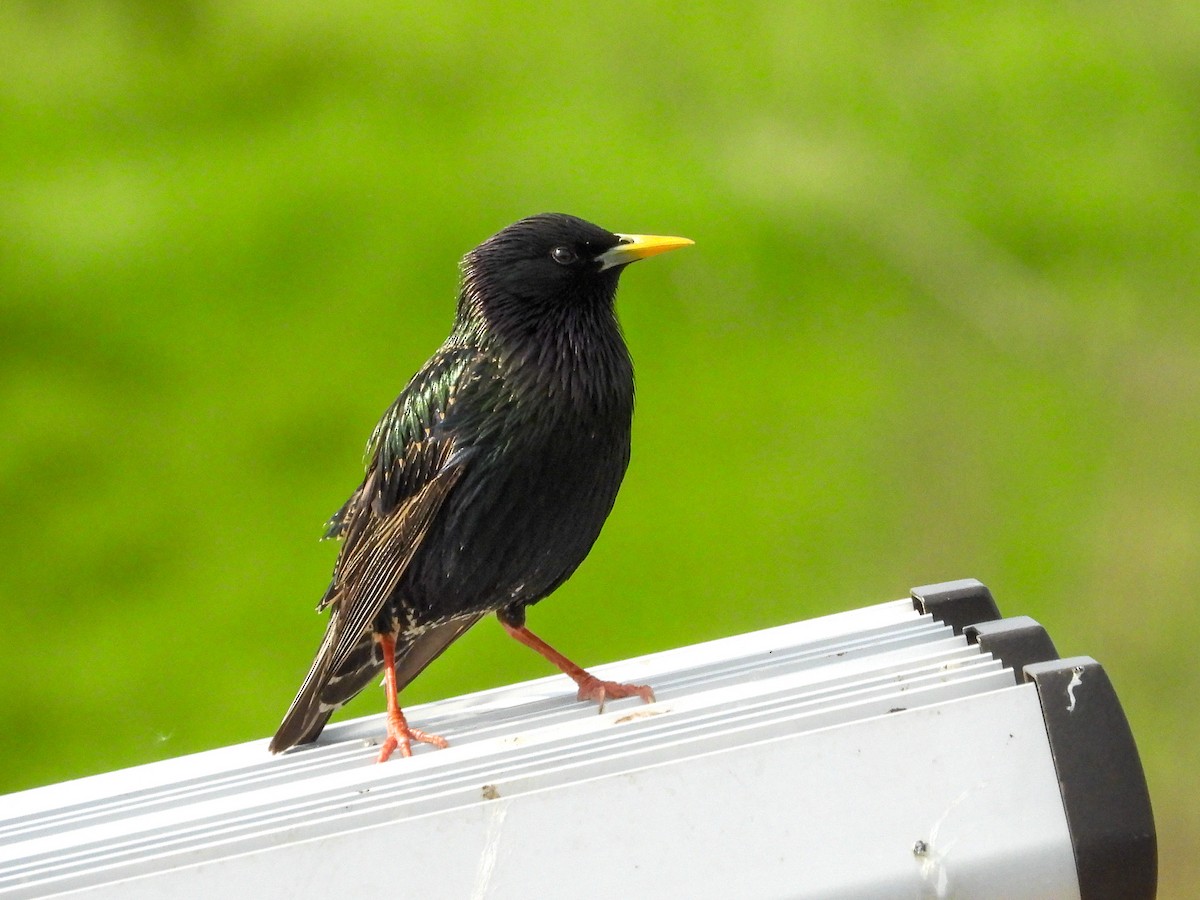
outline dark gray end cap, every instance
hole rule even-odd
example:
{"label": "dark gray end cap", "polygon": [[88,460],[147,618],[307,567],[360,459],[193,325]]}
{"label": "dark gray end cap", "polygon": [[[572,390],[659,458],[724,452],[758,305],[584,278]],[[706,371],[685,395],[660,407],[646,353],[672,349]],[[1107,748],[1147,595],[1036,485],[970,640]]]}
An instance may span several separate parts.
{"label": "dark gray end cap", "polygon": [[983,651],[989,653],[1013,671],[1015,683],[1024,684],[1023,667],[1034,663],[1057,660],[1059,655],[1045,628],[1027,615],[967,625],[963,632],[970,643],[977,643]]}
{"label": "dark gray end cap", "polygon": [[966,626],[1001,618],[999,610],[988,588],[976,579],[963,579],[913,588],[911,588],[914,608],[924,614],[929,614],[942,623],[951,627],[956,634],[961,634]]}
{"label": "dark gray end cap", "polygon": [[1157,880],[1156,834],[1147,786],[1133,736],[1109,678],[1099,663],[1089,657],[1076,657],[1050,662],[1035,663],[1024,667],[1024,678],[1037,686],[1072,839],[1082,900],[1132,900],[1155,897]]}

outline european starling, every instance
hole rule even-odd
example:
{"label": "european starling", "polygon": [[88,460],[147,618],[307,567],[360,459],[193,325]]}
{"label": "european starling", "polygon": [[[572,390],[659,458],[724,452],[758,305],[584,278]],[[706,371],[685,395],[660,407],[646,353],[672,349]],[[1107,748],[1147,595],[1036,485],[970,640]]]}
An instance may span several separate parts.
{"label": "european starling", "polygon": [[613,308],[619,276],[628,263],[693,243],[685,238],[613,233],[571,215],[544,214],[522,219],[488,239],[464,257],[455,323],[449,336],[387,410],[368,441],[365,479],[327,525],[326,537],[342,539],[331,582],[317,609],[331,612],[318,654],[269,747],[273,754],[315,739],[333,714],[383,671],[388,705],[387,736],[377,759],[384,762],[397,747],[408,757],[411,739],[445,747],[445,739],[408,726],[396,694],[483,615],[494,611],[509,634],[546,657],[577,683],[579,699],[654,698],[650,687],[599,681],[525,628],[526,609],[562,585],[587,555],[612,507],[629,460],[634,388],[632,363]]}

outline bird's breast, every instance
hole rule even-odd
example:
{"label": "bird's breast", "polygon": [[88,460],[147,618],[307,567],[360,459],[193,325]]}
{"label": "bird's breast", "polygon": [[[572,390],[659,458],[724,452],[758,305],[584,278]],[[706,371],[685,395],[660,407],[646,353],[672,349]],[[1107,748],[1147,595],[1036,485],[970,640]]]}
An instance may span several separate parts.
{"label": "bird's breast", "polygon": [[397,599],[417,621],[498,608],[513,602],[536,602],[564,582],[588,554],[612,508],[629,460],[630,419],[627,412],[617,417],[574,414],[551,398],[541,415],[512,415],[501,430],[490,434],[485,445],[472,447],[464,460],[464,472],[434,521],[400,586]]}

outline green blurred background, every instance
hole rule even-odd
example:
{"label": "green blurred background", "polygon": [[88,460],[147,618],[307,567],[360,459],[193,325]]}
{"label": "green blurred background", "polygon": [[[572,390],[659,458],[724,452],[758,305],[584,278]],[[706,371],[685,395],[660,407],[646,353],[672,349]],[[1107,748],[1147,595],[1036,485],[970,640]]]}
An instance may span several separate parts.
{"label": "green blurred background", "polygon": [[[450,326],[458,256],[503,225],[534,211],[567,210],[617,230],[687,234],[698,246],[628,272],[619,305],[640,378],[633,465],[603,537],[574,580],[530,616],[536,630],[589,664],[901,597],[911,585],[974,575],[990,585],[1005,613],[1038,617],[1066,655],[1090,653],[1110,671],[1140,743],[1160,828],[1164,896],[1187,894],[1200,879],[1197,786],[1200,509],[1196,446],[1200,395],[1200,4],[1166,3],[528,5],[120,0],[0,3],[0,494],[6,690],[0,693],[0,790],[12,790],[270,735],[314,653],[323,623],[313,612],[336,548],[315,542],[322,523],[357,483],[363,444],[378,415]],[[490,622],[473,631],[405,693],[408,704],[549,673]],[[380,693],[368,690],[349,715],[381,711]]]}

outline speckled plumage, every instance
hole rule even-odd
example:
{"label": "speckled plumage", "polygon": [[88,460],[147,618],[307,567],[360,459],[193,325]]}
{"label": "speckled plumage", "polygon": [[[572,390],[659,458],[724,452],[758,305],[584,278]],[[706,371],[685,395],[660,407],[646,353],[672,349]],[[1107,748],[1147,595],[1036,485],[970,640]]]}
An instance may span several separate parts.
{"label": "speckled plumage", "polygon": [[376,427],[368,443],[364,482],[329,522],[327,536],[343,541],[332,580],[319,608],[331,611],[325,636],[312,667],[270,747],[273,753],[315,738],[333,712],[375,679],[383,665],[378,636],[395,635],[397,683],[401,688],[486,612],[499,611],[507,625],[523,624],[525,607],[547,596],[571,575],[592,547],[612,506],[629,460],[634,391],[633,368],[616,319],[614,301],[622,264],[600,263],[627,239],[572,216],[549,214],[527,218],[498,233],[465,256],[455,324],[448,338],[410,381]]}

